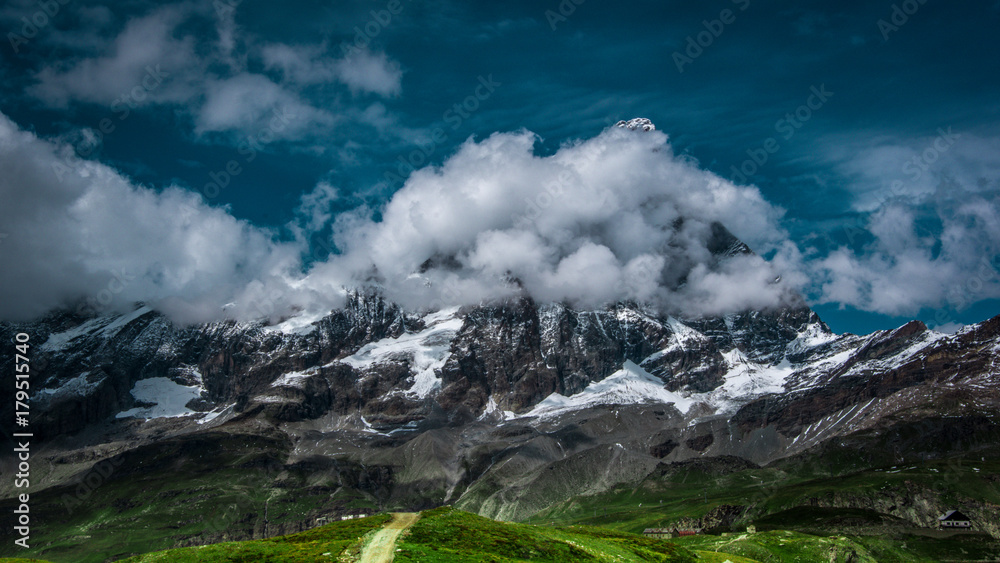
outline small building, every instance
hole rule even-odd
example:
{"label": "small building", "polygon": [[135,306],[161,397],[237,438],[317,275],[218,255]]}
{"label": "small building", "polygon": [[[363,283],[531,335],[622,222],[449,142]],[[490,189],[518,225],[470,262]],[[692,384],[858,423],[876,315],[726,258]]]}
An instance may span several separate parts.
{"label": "small building", "polygon": [[678,530],[677,533],[678,537],[689,536],[695,535],[699,533],[699,530]]}
{"label": "small building", "polygon": [[365,513],[356,513],[354,514],[349,514],[340,516],[341,521],[342,520],[350,520],[367,517],[369,515]]}
{"label": "small building", "polygon": [[674,537],[673,530],[668,528],[647,528],[642,532],[645,537],[660,539],[670,539]]}
{"label": "small building", "polygon": [[966,515],[956,510],[950,510],[938,518],[940,528],[947,529],[968,529],[972,527],[972,522]]}

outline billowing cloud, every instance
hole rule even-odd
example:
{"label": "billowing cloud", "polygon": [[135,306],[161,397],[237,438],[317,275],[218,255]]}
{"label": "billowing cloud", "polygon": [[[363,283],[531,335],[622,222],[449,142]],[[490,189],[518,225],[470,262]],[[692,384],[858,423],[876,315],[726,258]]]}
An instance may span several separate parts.
{"label": "billowing cloud", "polygon": [[[19,319],[34,317],[54,307],[69,306],[98,312],[142,301],[155,305],[182,322],[212,319],[228,316],[263,317],[254,294],[280,287],[285,299],[295,296],[286,281],[300,275],[299,248],[275,242],[272,234],[236,219],[225,210],[204,205],[197,194],[172,186],[160,191],[137,186],[106,165],[72,158],[72,149],[39,139],[0,114],[0,228],[6,236],[0,242],[0,258],[11,267],[0,269],[0,285],[5,297],[0,302],[0,318]],[[223,308],[233,302],[229,312]]]}
{"label": "billowing cloud", "polygon": [[[891,315],[913,314],[926,307],[961,309],[983,299],[1000,297],[1000,201],[979,183],[973,189],[946,182],[916,203],[897,197],[868,217],[863,248],[836,248],[824,256],[804,259],[780,225],[782,210],[766,202],[756,188],[735,185],[674,154],[665,134],[610,128],[591,139],[568,143],[551,155],[537,155],[535,135],[526,131],[494,134],[480,142],[469,138],[443,165],[417,170],[383,207],[333,214],[338,189],[325,181],[300,199],[296,222],[288,226],[294,242],[278,242],[274,234],[233,218],[226,209],[207,207],[195,194],[172,186],[159,191],[137,186],[107,165],[72,158],[72,148],[36,138],[4,117],[0,123],[0,191],[5,203],[0,212],[0,252],[7,263],[20,265],[0,272],[0,286],[9,297],[0,306],[0,318],[27,318],[57,306],[86,302],[98,309],[142,301],[153,303],[183,322],[223,317],[278,319],[298,311],[321,313],[339,305],[345,288],[377,282],[388,297],[416,310],[475,303],[524,292],[541,301],[563,301],[582,307],[594,307],[630,298],[689,317],[779,306],[803,291],[816,302],[843,304]],[[331,230],[337,251],[303,272],[301,259],[313,236]],[[750,245],[758,254],[726,252],[734,242],[719,224]]]}
{"label": "billowing cloud", "polygon": [[850,305],[863,310],[895,315],[914,315],[924,308],[938,309],[942,315],[938,322],[945,324],[950,310],[962,310],[979,301],[1000,297],[1000,200],[995,196],[958,190],[952,185],[936,190],[940,199],[931,204],[918,206],[899,201],[886,204],[868,218],[866,225],[870,240],[860,249],[838,248],[825,257],[808,264],[813,273],[812,292],[820,302]]}
{"label": "billowing cloud", "polygon": [[398,95],[401,90],[401,84],[402,72],[397,63],[388,58],[385,53],[375,53],[365,50],[357,50],[347,54],[343,59],[336,61],[336,69],[339,79],[349,86],[354,92],[371,92],[386,96]]}
{"label": "billowing cloud", "polygon": [[939,309],[943,325],[952,310],[962,310],[979,301],[1000,297],[1000,200],[996,196],[1000,180],[1000,139],[982,137],[944,127],[934,135],[910,140],[870,135],[868,141],[838,143],[838,147],[830,151],[832,161],[850,181],[848,187],[854,196],[849,202],[853,211],[861,213],[859,222],[847,224],[842,234],[852,243],[808,262],[811,279],[807,292],[819,303],[834,303],[891,315],[915,315],[923,309]]}
{"label": "billowing cloud", "polygon": [[418,170],[379,212],[363,208],[334,217],[329,208],[337,196],[335,187],[323,183],[301,200],[298,236],[333,226],[338,251],[303,274],[300,257],[306,249],[302,235],[293,243],[276,242],[273,234],[233,218],[227,210],[204,205],[196,194],[171,186],[159,192],[135,185],[108,166],[93,162],[66,159],[71,149],[33,136],[4,117],[0,123],[0,193],[5,201],[0,221],[9,234],[0,244],[4,262],[20,266],[0,272],[0,286],[8,297],[0,307],[0,318],[27,318],[53,307],[109,296],[109,307],[142,301],[154,304],[183,322],[228,317],[277,319],[294,311],[323,312],[339,305],[344,288],[377,281],[389,297],[417,310],[472,303],[526,291],[540,301],[565,301],[581,306],[596,306],[622,299],[635,299],[691,315],[779,305],[794,288],[788,281],[777,282],[773,266],[754,254],[720,260],[720,222],[759,248],[783,257],[783,233],[776,225],[781,212],[765,202],[755,188],[738,187],[672,154],[665,135],[612,128],[590,140],[573,143],[546,157],[534,154],[535,137],[531,132],[497,133],[480,142],[469,140],[440,167]]}
{"label": "billowing cloud", "polygon": [[440,167],[417,170],[385,206],[378,221],[359,213],[339,217],[335,224],[335,242],[344,253],[313,269],[309,279],[339,279],[346,284],[374,276],[392,297],[413,308],[475,302],[524,290],[541,301],[568,301],[580,306],[597,306],[621,299],[637,299],[690,315],[723,313],[744,308],[776,306],[788,298],[797,278],[793,270],[781,282],[770,264],[755,254],[719,261],[717,224],[726,225],[761,251],[776,251],[783,258],[791,252],[777,223],[782,212],[764,201],[756,187],[739,187],[673,155],[665,134],[611,128],[592,139],[567,145],[549,157],[534,154],[535,137],[531,132],[497,133],[480,142],[469,140]]}

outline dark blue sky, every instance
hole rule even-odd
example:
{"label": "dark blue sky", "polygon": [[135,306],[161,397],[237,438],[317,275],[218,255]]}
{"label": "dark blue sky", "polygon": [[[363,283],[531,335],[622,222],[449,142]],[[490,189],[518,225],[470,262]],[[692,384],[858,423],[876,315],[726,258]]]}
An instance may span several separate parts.
{"label": "dark blue sky", "polygon": [[[535,152],[549,155],[567,141],[592,137],[619,119],[648,116],[669,138],[674,150],[727,179],[758,186],[766,200],[786,211],[781,223],[807,263],[819,263],[839,248],[857,262],[827,268],[867,269],[862,283],[914,285],[900,301],[832,288],[804,290],[835,331],[866,332],[918,317],[933,325],[981,321],[1000,312],[995,276],[975,282],[978,259],[995,256],[1000,136],[1000,38],[1000,2],[901,2],[716,0],[708,2],[415,2],[224,2],[208,3],[71,3],[42,19],[37,2],[14,2],[0,10],[8,41],[2,48],[3,114],[43,138],[74,145],[86,160],[99,160],[156,191],[173,184],[205,194],[208,202],[288,240],[301,198],[323,182],[337,190],[333,214],[366,204],[377,209],[401,186],[389,172],[408,171],[400,162],[441,165],[470,136],[480,140],[494,132],[527,129],[541,136]],[[921,248],[930,270],[951,272],[921,290],[920,267],[896,267],[893,254],[912,246]],[[366,43],[364,64],[340,65],[344,46],[360,38]],[[217,196],[209,185],[233,160],[240,166]],[[155,87],[133,90],[156,64],[167,74]],[[295,114],[282,131],[268,132],[276,108]],[[965,256],[941,250],[955,237],[970,237]],[[115,127],[97,143],[86,141],[104,118]],[[904,227],[887,227],[887,208],[904,213]],[[31,38],[24,21],[45,21]],[[113,103],[131,93],[135,108]],[[974,199],[977,212],[961,207]]]}

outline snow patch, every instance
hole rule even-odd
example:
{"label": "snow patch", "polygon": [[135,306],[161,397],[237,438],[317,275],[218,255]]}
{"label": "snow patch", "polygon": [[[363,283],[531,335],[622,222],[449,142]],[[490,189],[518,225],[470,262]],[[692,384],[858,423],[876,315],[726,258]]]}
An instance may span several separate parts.
{"label": "snow patch", "polygon": [[389,338],[365,345],[357,353],[339,361],[361,370],[367,369],[378,363],[394,359],[408,361],[413,378],[413,385],[403,393],[419,399],[425,398],[441,387],[441,378],[437,375],[450,356],[451,343],[465,322],[456,316],[459,308],[455,307],[427,315],[423,319],[426,325],[425,329],[416,333],[405,333],[396,338]]}
{"label": "snow patch", "polygon": [[479,421],[490,419],[498,418],[503,421],[511,420],[518,417],[513,411],[506,411],[501,409],[495,399],[491,394],[483,413],[478,418]]}
{"label": "snow patch", "polygon": [[518,416],[518,418],[529,417],[549,418],[568,412],[601,405],[624,404],[673,404],[682,412],[687,412],[695,401],[663,388],[663,382],[631,361],[625,361],[622,369],[598,382],[592,382],[582,391],[569,397],[556,393],[551,394],[527,413]]}
{"label": "snow patch", "polygon": [[665,355],[678,349],[683,351],[689,347],[697,347],[709,339],[705,335],[672,317],[668,317],[666,324],[670,329],[671,335],[669,344],[663,349],[655,353],[644,359],[641,363],[643,364],[657,360]]}
{"label": "snow patch", "polygon": [[116,316],[108,316],[91,319],[74,328],[58,333],[51,334],[41,346],[42,350],[60,350],[72,341],[80,337],[94,335],[110,338],[117,334],[121,328],[142,316],[153,311],[149,306],[143,306],[130,313]]}
{"label": "snow patch", "polygon": [[808,324],[806,328],[798,333],[796,338],[787,345],[786,350],[786,354],[796,354],[834,341],[839,337],[827,330],[818,322]]}
{"label": "snow patch", "polygon": [[270,387],[292,387],[300,389],[304,389],[305,385],[305,380],[316,375],[316,370],[310,370],[305,372],[300,372],[296,371],[283,374],[273,382],[271,383]]}
{"label": "snow patch", "polygon": [[735,412],[739,406],[760,395],[783,392],[786,379],[796,370],[786,358],[778,364],[771,366],[762,365],[748,360],[738,348],[722,353],[729,368],[725,376],[723,385],[709,392],[691,395],[691,399],[707,403],[712,406],[719,412]]}
{"label": "snow patch", "polygon": [[51,334],[47,340],[39,347],[44,350],[58,350],[64,348],[68,343],[97,329],[100,325],[103,319],[92,319],[78,326],[63,332]]}
{"label": "snow patch", "polygon": [[311,333],[316,330],[315,323],[324,318],[329,312],[324,312],[304,313],[287,319],[275,325],[265,326],[264,329],[275,331],[290,335],[305,335]]}
{"label": "snow patch", "polygon": [[103,379],[93,382],[88,381],[89,371],[81,373],[77,376],[62,383],[59,387],[42,389],[37,392],[50,400],[58,399],[67,396],[82,397],[88,395],[97,389]]}
{"label": "snow patch", "polygon": [[138,401],[146,403],[156,403],[151,407],[138,407],[119,413],[116,418],[124,418],[131,417],[144,419],[178,417],[197,413],[184,406],[191,401],[200,398],[203,390],[199,385],[184,386],[164,377],[155,377],[136,382],[131,392],[132,396]]}
{"label": "snow patch", "polygon": [[142,306],[131,313],[120,316],[108,324],[101,330],[101,334],[107,337],[114,336],[122,328],[133,321],[146,314],[152,312],[151,308],[147,306]]}
{"label": "snow patch", "polygon": [[206,413],[204,417],[197,421],[199,425],[208,423],[223,415],[227,415],[232,412],[234,405],[232,404],[218,407]]}

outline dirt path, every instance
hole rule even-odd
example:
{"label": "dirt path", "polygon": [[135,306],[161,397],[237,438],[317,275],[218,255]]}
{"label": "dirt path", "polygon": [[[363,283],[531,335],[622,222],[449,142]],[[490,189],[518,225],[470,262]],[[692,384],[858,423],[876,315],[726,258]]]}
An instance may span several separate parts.
{"label": "dirt path", "polygon": [[393,513],[393,519],[372,537],[371,541],[366,545],[361,554],[360,563],[389,563],[393,560],[397,538],[406,529],[413,525],[419,518],[419,513]]}

